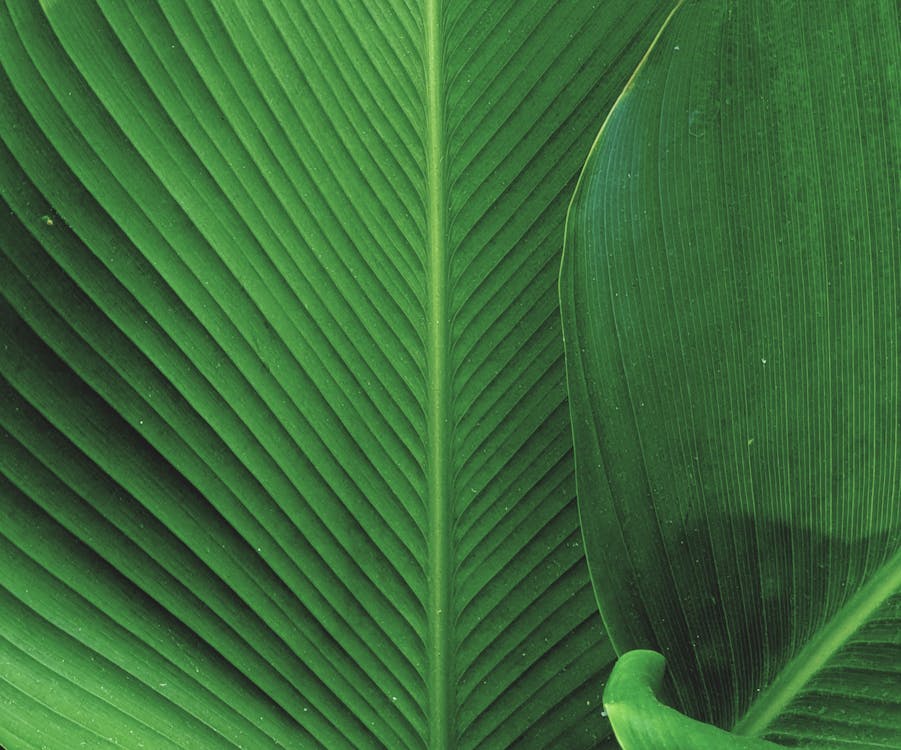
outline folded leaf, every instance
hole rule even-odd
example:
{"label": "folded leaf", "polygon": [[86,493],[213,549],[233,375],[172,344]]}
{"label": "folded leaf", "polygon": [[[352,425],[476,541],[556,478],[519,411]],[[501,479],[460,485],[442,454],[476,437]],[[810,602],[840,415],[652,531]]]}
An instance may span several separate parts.
{"label": "folded leaf", "polygon": [[901,659],[897,599],[901,570],[901,195],[901,8],[895,0],[811,3],[764,0],[687,0],[676,10],[603,126],[570,206],[561,284],[580,504],[589,562],[604,619],[617,650],[652,648],[666,656],[674,704],[689,716],[721,727],[794,745],[883,747],[901,746]]}
{"label": "folded leaf", "polygon": [[595,131],[669,8],[653,0],[370,3],[340,0],[128,3],[9,0],[0,4],[0,244],[2,250],[0,528],[0,742],[8,747],[290,748],[595,747],[609,741],[609,726],[600,715],[600,687],[612,660],[585,572],[576,515],[555,286],[566,201]]}
{"label": "folded leaf", "polygon": [[626,653],[618,659],[605,689],[604,704],[622,746],[628,750],[694,750],[699,747],[708,750],[774,750],[780,746],[763,740],[734,735],[716,727],[688,718],[658,700],[663,684],[665,660],[660,653],[644,650],[634,650]]}

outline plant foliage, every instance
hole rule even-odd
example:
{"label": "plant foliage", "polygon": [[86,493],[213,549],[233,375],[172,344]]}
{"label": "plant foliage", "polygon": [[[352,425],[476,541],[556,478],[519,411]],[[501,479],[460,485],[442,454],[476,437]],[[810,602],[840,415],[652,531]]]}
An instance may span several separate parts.
{"label": "plant foliage", "polygon": [[0,741],[10,750],[25,748],[415,748],[592,747],[609,742],[598,696],[614,654],[600,628],[579,542],[555,285],[566,204],[590,141],[669,8],[650,0],[389,1],[169,0],[159,3],[10,0],[0,3],[0,304],[2,432],[0,494]]}
{"label": "plant foliage", "polygon": [[639,650],[619,665],[604,699],[619,737],[627,748],[766,747],[756,736],[793,746],[876,748],[901,747],[901,262],[901,7],[896,1],[819,2],[687,0],[677,9],[611,112],[589,157],[569,213],[561,286],[580,506],[589,563],[606,625],[616,650],[653,649],[666,656],[669,698],[689,716],[734,732],[733,736],[678,715],[658,702],[663,659]]}

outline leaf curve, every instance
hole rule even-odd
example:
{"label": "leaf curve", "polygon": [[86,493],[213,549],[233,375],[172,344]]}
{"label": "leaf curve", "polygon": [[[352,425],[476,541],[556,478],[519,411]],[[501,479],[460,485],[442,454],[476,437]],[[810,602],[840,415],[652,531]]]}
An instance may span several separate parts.
{"label": "leaf curve", "polygon": [[665,660],[660,653],[644,650],[634,650],[624,653],[617,661],[604,692],[604,705],[620,741],[625,748],[639,750],[652,750],[659,747],[668,750],[691,750],[696,747],[709,750],[773,750],[780,746],[763,740],[732,734],[711,725],[691,719],[660,702],[658,696],[663,688]]}
{"label": "leaf curve", "polygon": [[[685,0],[677,9],[607,119],[583,172],[568,217],[561,286],[580,504],[588,558],[605,623],[618,652],[644,647],[664,653],[676,704],[690,716],[727,728],[801,745],[885,747],[901,738],[896,591],[899,578],[901,433],[901,250],[897,180],[901,156],[898,6],[895,2],[819,4]],[[855,603],[868,592],[879,594],[858,610]]]}
{"label": "leaf curve", "polygon": [[71,3],[7,0],[0,9],[0,171],[2,270],[2,577],[0,741],[9,747],[93,745],[208,747],[589,747],[609,739],[596,707],[598,687],[613,655],[596,622],[576,525],[554,285],[564,202],[592,134],[666,9],[658,2],[404,3]]}

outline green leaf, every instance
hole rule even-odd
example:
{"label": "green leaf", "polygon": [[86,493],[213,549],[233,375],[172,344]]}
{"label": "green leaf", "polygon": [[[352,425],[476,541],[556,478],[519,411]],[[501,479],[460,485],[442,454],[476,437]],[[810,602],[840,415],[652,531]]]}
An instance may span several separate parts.
{"label": "green leaf", "polygon": [[687,0],[675,11],[604,124],[584,170],[569,213],[561,284],[580,506],[590,568],[606,625],[617,650],[654,649],[666,656],[672,702],[689,716],[738,733],[801,746],[886,748],[901,744],[901,658],[897,595],[901,572],[901,195],[901,8],[895,0],[811,3],[766,1]]}
{"label": "green leaf", "polygon": [[646,650],[632,650],[621,656],[614,667],[604,692],[604,705],[623,747],[638,750],[653,750],[660,747],[669,750],[692,750],[699,747],[708,750],[774,750],[780,746],[762,740],[735,735],[713,726],[689,718],[660,702],[657,695],[663,690],[665,659],[660,653]]}
{"label": "green leaf", "polygon": [[361,748],[594,747],[612,743],[598,698],[614,655],[600,625],[579,542],[555,285],[566,202],[593,135],[669,8],[651,0],[489,2],[177,1],[146,3],[9,0],[0,4],[0,229],[2,301],[0,536],[0,743],[7,747]]}

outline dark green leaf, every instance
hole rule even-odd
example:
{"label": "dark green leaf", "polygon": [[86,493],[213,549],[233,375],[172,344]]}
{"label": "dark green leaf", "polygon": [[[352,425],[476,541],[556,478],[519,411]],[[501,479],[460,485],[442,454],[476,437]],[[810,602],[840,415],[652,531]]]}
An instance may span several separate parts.
{"label": "dark green leaf", "polygon": [[808,3],[771,0],[685,0],[611,112],[588,160],[570,211],[562,280],[565,331],[576,444],[577,480],[589,562],[606,625],[618,651],[649,647],[665,654],[674,702],[690,716],[737,732],[802,745],[879,748],[901,746],[901,655],[897,601],[891,598],[901,582],[901,97],[901,6],[894,0]]}

